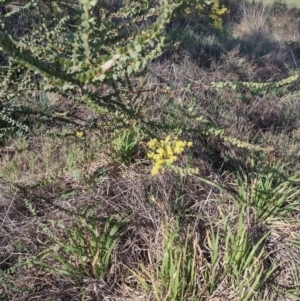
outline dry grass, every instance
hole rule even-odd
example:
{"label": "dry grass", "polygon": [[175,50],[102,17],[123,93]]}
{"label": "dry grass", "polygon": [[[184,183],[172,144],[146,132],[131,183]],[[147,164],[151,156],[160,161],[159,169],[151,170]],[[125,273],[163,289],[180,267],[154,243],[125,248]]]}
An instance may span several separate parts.
{"label": "dry grass", "polygon": [[[145,144],[149,139],[146,134],[136,135],[138,143],[125,163],[117,145],[126,130],[94,129],[78,138],[70,126],[62,125],[54,121],[35,125],[40,129],[51,129],[52,135],[43,138],[32,133],[27,135],[11,135],[0,145],[0,300],[106,300],[191,301],[298,300],[300,295],[299,273],[300,269],[299,180],[297,174],[300,164],[300,118],[299,89],[296,83],[286,89],[254,90],[224,88],[216,91],[209,83],[229,80],[252,81],[280,80],[297,71],[300,61],[298,9],[294,8],[286,10],[263,5],[227,1],[233,13],[225,23],[227,32],[219,33],[195,20],[188,20],[186,26],[174,24],[167,31],[169,41],[177,42],[176,46],[167,49],[163,56],[152,63],[145,90],[158,89],[138,101],[145,103],[143,113],[155,120],[192,126],[197,121],[187,118],[187,111],[203,116],[215,125],[226,127],[227,134],[245,141],[275,148],[273,152],[266,153],[240,149],[219,138],[200,133],[188,133],[183,139],[193,141],[194,147],[180,158],[178,165],[200,168],[197,176],[181,176],[170,170],[151,178],[151,167],[145,155]],[[82,251],[99,239],[108,227],[108,219],[112,220],[111,228],[123,216],[125,220],[115,233],[117,242],[111,251],[107,270],[101,277],[95,276],[93,268],[100,260],[92,249],[82,256],[76,243],[83,237]],[[64,99],[43,95],[39,98],[31,96],[32,107],[46,104],[45,111],[53,113],[70,111],[71,119],[81,124],[87,123],[95,117],[91,112]],[[78,221],[81,216],[95,231],[70,239],[67,229],[73,235],[76,228],[85,228]],[[265,218],[261,208],[270,208],[274,205],[277,211]],[[87,272],[65,273],[75,267],[82,267],[83,262]],[[111,117],[101,116],[99,123],[103,120],[108,121]],[[59,250],[59,243],[67,247]],[[212,182],[214,187],[200,178]],[[183,89],[190,84],[192,89]]]}

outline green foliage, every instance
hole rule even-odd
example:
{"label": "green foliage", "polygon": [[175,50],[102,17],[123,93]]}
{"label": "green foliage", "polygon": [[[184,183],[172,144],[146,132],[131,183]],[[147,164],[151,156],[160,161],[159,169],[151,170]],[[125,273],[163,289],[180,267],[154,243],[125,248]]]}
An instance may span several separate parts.
{"label": "green foliage", "polygon": [[290,76],[286,78],[276,82],[264,82],[260,83],[256,82],[240,82],[236,81],[236,82],[232,81],[224,82],[213,82],[211,83],[211,87],[217,89],[217,90],[221,90],[224,88],[228,87],[234,90],[241,89],[247,89],[251,91],[252,89],[254,90],[267,91],[271,89],[277,89],[281,87],[285,87],[295,83],[299,80],[300,74],[296,72],[296,74]]}
{"label": "green foliage", "polygon": [[299,198],[300,191],[298,186],[299,180],[299,175],[297,174],[291,176],[285,180],[281,179],[280,174],[284,167],[284,166],[273,166],[270,171],[266,171],[262,170],[257,174],[241,177],[238,178],[237,186],[239,194],[240,201],[247,203],[255,208],[256,211],[259,218],[265,221],[271,221],[275,219],[291,219],[288,213],[298,211],[299,205],[300,205]]}
{"label": "green foliage", "polygon": [[[0,36],[0,44],[4,51],[8,53],[24,65],[44,76],[41,86],[47,89],[54,86],[59,87],[63,90],[71,89],[78,85],[81,89],[87,84],[108,83],[112,80],[116,82],[126,74],[130,74],[144,67],[148,61],[158,54],[163,42],[162,31],[165,25],[169,20],[176,4],[166,1],[159,7],[149,7],[148,1],[142,1],[141,5],[129,8],[122,8],[117,11],[101,10],[101,17],[95,18],[92,13],[92,8],[96,7],[96,1],[78,1],[74,6],[74,12],[67,17],[63,17],[64,11],[53,4],[53,9],[58,9],[50,21],[46,19],[45,13],[36,1],[32,1],[43,18],[43,29],[39,32],[35,32],[35,37],[30,42],[26,36],[19,42],[12,38],[6,29]],[[145,30],[140,29],[133,31],[133,27],[140,17],[148,18],[156,8],[160,16],[151,26]],[[59,35],[62,40],[58,48],[56,44]],[[157,41],[156,48],[151,49]],[[54,25],[57,20],[58,24]]]}
{"label": "green foliage", "polygon": [[225,134],[225,129],[218,127],[214,126],[213,124],[209,122],[202,116],[196,118],[197,121],[204,126],[204,129],[201,131],[205,134],[211,134],[211,135],[219,137],[225,141],[227,141],[233,145],[238,147],[241,148],[258,151],[265,151],[269,152],[273,150],[273,148],[271,147],[263,147],[258,145],[254,145],[230,136]]}
{"label": "green foliage", "polygon": [[197,239],[193,239],[191,235],[187,234],[185,239],[181,240],[178,224],[164,228],[162,242],[162,250],[156,266],[152,271],[142,265],[140,272],[131,271],[145,291],[149,294],[153,293],[156,301],[173,301],[196,300],[197,287],[196,270],[197,265],[196,261],[197,245]]}
{"label": "green foliage", "polygon": [[[40,26],[21,38],[13,36],[4,20],[0,21],[4,31],[0,33],[0,43],[3,51],[10,54],[8,70],[3,69],[1,90],[2,103],[5,107],[12,98],[15,102],[17,96],[42,88],[47,91],[52,91],[73,100],[83,102],[98,113],[108,110],[114,113],[118,110],[134,115],[135,111],[120,101],[121,90],[127,91],[127,82],[123,78],[144,69],[149,61],[158,55],[163,45],[164,38],[162,34],[165,25],[169,20],[175,5],[166,1],[160,6],[150,4],[149,1],[144,1],[129,8],[125,7],[108,9],[93,1],[78,1],[72,6],[72,10],[66,14],[66,8],[62,5],[57,6],[55,2],[48,3],[48,8],[52,13],[50,19],[47,9],[38,1],[32,0],[23,10],[34,7],[36,20]],[[98,95],[98,87],[110,87],[116,92],[105,95]],[[146,21],[154,15],[158,15],[155,21],[147,25]],[[36,73],[39,77],[38,81],[32,81]],[[12,122],[7,115],[5,122]],[[93,14],[98,10],[99,16]],[[18,69],[14,67],[18,64]]]}
{"label": "green foliage", "polygon": [[[13,279],[12,275],[13,275],[17,272],[19,272],[28,268],[28,266],[23,264],[16,264],[11,268],[4,271],[0,268],[0,279],[1,283],[11,290],[12,292],[16,292],[20,294],[29,294],[27,293],[38,291],[41,287],[37,287],[30,289],[23,286],[18,285],[11,279]],[[0,301],[5,300],[10,300],[4,295],[0,294]]]}
{"label": "green foliage", "polygon": [[[142,95],[138,92],[136,97],[132,97],[134,84],[132,79],[139,76],[140,71],[145,70],[149,62],[160,55],[164,46],[164,28],[171,19],[182,13],[182,9],[189,13],[197,9],[205,14],[204,7],[211,6],[216,16],[218,15],[219,1],[202,0],[196,1],[176,1],[166,0],[158,4],[145,0],[127,7],[123,5],[108,7],[94,1],[81,0],[75,2],[71,8],[68,4],[59,4],[55,2],[47,3],[47,8],[36,0],[32,0],[23,10],[35,9],[34,17],[39,25],[32,29],[30,33],[20,37],[14,37],[6,24],[5,19],[0,21],[4,31],[0,34],[0,48],[9,55],[8,71],[2,72],[3,85],[2,83],[3,107],[7,107],[10,101],[17,102],[18,96],[41,89],[84,104],[92,109],[98,115],[105,113],[111,114],[116,122],[122,122],[126,126],[126,121],[130,119],[139,123],[142,130],[149,133],[156,129],[174,131],[178,126],[171,123],[157,123],[143,115],[143,103],[137,107],[136,100]],[[239,147],[261,150],[262,148],[254,146],[231,137],[226,137],[220,129],[210,127],[204,133],[216,135]],[[23,129],[24,125],[20,124],[19,120],[15,121],[7,114],[1,114],[4,124],[4,132],[13,127]],[[39,112],[31,112],[29,107],[22,107],[23,113],[37,116]],[[193,129],[189,129],[183,126],[180,131],[203,131],[203,127]],[[44,121],[60,116],[43,114]],[[220,7],[222,14],[225,8]],[[37,75],[39,80],[33,80]],[[73,123],[72,127],[79,127]],[[128,160],[127,157],[120,160]],[[26,127],[27,132],[31,131]],[[49,10],[51,14],[49,19]]]}
{"label": "green foliage", "polygon": [[[0,270],[0,280],[3,285],[13,292],[16,292],[21,294],[25,294],[37,291],[41,288],[38,286],[31,288],[26,287],[26,285],[22,285],[15,283],[14,278],[11,276],[21,272],[32,267],[29,261],[22,261],[20,260],[13,265],[13,266],[5,268],[1,267]],[[20,241],[18,237],[17,239],[4,225],[1,225],[1,231],[3,235],[7,237],[14,247],[18,254],[24,252],[30,255],[30,251],[24,242]],[[8,300],[4,294],[3,300]],[[0,293],[0,301],[2,297]]]}
{"label": "green foliage", "polygon": [[[228,276],[232,285],[237,289],[237,300],[250,300],[261,286],[267,281],[276,268],[275,266],[269,268],[265,266],[265,253],[263,245],[269,233],[262,236],[257,242],[253,242],[246,224],[244,218],[246,206],[242,205],[239,209],[239,214],[237,223],[232,226],[228,218],[224,216],[223,225],[216,230],[212,229],[207,233],[207,245],[210,251],[210,255],[212,264],[211,272],[209,278],[211,294],[216,288],[216,284],[220,279],[224,279]],[[225,244],[220,243],[224,240]]]}
{"label": "green foliage", "polygon": [[142,138],[141,134],[137,126],[132,126],[131,128],[123,130],[115,130],[114,134],[114,138],[112,141],[112,146],[113,154],[117,160],[119,160],[123,163],[128,163],[138,151],[138,147],[140,142],[141,142]]}
{"label": "green foliage", "polygon": [[[38,256],[41,261],[35,261],[34,263],[48,269],[69,277],[76,281],[78,276],[88,276],[96,278],[102,277],[106,277],[111,264],[111,259],[114,249],[118,242],[120,233],[119,231],[125,220],[122,216],[117,219],[116,220],[112,215],[103,226],[96,225],[96,222],[90,222],[82,218],[76,220],[70,229],[59,223],[53,221],[51,222],[60,227],[65,233],[68,239],[64,242],[55,238],[55,245],[42,251]],[[55,265],[46,263],[50,258],[55,261]]]}

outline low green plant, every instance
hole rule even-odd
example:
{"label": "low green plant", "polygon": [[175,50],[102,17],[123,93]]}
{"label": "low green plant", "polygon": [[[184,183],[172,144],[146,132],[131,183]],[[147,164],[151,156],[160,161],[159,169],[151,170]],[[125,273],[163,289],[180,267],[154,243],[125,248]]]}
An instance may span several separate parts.
{"label": "low green plant", "polygon": [[264,221],[271,221],[275,219],[290,219],[289,213],[299,211],[300,201],[300,190],[298,184],[300,180],[298,174],[291,176],[286,179],[282,179],[280,175],[281,171],[285,168],[283,166],[276,165],[268,171],[260,170],[257,174],[253,174],[249,176],[240,176],[237,181],[236,185],[238,190],[239,198],[244,204],[248,204],[256,210],[258,218]]}
{"label": "low green plant", "polygon": [[[18,293],[23,295],[36,292],[41,289],[40,287],[26,288],[26,285],[22,285],[18,284],[15,283],[13,275],[14,275],[19,272],[25,271],[29,268],[29,264],[20,263],[22,264],[16,264],[11,268],[8,269],[4,271],[0,268],[0,279],[2,286],[9,290],[11,292],[13,292]],[[4,293],[2,290],[3,294],[0,291],[0,301],[5,300],[5,301],[10,300]]]}
{"label": "low green plant", "polygon": [[114,157],[118,160],[123,163],[128,163],[132,159],[135,154],[137,154],[139,145],[142,139],[142,135],[139,130],[137,126],[132,126],[131,128],[127,129],[115,130],[114,135],[114,137],[112,141],[112,149]]}
{"label": "low green plant", "polygon": [[179,231],[180,229],[178,224],[174,225],[164,225],[162,241],[162,249],[159,253],[155,267],[152,268],[144,266],[140,266],[140,271],[131,271],[145,292],[154,296],[155,301],[173,301],[196,300],[197,288],[196,264],[197,243],[190,234],[186,233],[184,240],[180,235]]}
{"label": "low green plant", "polygon": [[[112,215],[104,225],[100,226],[95,222],[89,222],[83,218],[79,218],[74,221],[70,229],[67,227],[55,221],[51,222],[56,226],[60,227],[66,233],[66,240],[62,241],[54,238],[55,245],[45,249],[38,256],[39,260],[34,263],[45,268],[66,276],[76,281],[79,276],[86,276],[96,278],[105,278],[109,270],[111,263],[111,257],[119,239],[120,233],[120,229],[126,220],[122,217],[115,219]],[[46,262],[50,260],[52,264]]]}
{"label": "low green plant", "polygon": [[269,278],[275,270],[276,266],[269,267],[265,264],[268,254],[264,248],[264,243],[269,234],[268,232],[256,241],[251,238],[248,227],[245,220],[246,205],[241,205],[237,223],[232,225],[228,217],[224,217],[222,225],[218,227],[216,232],[212,227],[207,233],[206,241],[209,249],[211,261],[211,270],[208,274],[210,285],[210,293],[212,294],[217,288],[217,284],[229,276],[229,282],[233,287],[239,301],[246,301],[251,299],[259,289]]}
{"label": "low green plant", "polygon": [[[24,295],[29,293],[36,292],[42,288],[40,286],[36,286],[32,287],[28,286],[24,283],[17,283],[14,280],[14,275],[18,273],[22,273],[22,271],[26,271],[32,267],[30,260],[20,260],[20,259],[12,265],[9,265],[4,268],[1,265],[0,272],[0,279],[1,285],[0,296],[0,300],[11,300],[5,295],[9,292],[16,292]],[[13,235],[9,229],[1,223],[1,235],[7,238],[7,242],[12,245],[16,253],[21,254],[27,254],[27,258],[32,258],[30,250],[26,244],[21,240]],[[6,261],[4,260],[2,264]]]}

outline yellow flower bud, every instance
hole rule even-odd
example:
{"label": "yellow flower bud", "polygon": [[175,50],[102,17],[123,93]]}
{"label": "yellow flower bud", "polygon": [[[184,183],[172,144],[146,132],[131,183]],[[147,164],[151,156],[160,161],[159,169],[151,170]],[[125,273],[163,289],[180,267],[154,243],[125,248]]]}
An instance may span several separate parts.
{"label": "yellow flower bud", "polygon": [[171,138],[170,135],[167,135],[165,139],[165,142],[169,142]]}
{"label": "yellow flower bud", "polygon": [[171,147],[169,145],[168,147],[167,145],[166,150],[168,156],[172,156],[173,155],[173,151]]}
{"label": "yellow flower bud", "polygon": [[157,175],[159,172],[160,166],[158,166],[154,165],[152,169],[151,174],[153,176]]}
{"label": "yellow flower bud", "polygon": [[165,156],[167,154],[165,150],[163,148],[159,148],[158,150],[157,148],[157,152],[156,150],[157,154],[158,154],[162,156]]}

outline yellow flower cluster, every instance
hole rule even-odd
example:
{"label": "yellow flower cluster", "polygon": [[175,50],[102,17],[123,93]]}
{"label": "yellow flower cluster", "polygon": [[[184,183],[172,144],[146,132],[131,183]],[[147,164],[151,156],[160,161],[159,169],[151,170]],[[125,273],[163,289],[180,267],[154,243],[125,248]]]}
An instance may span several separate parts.
{"label": "yellow flower cluster", "polygon": [[222,15],[230,12],[229,11],[225,6],[224,8],[223,4],[221,8],[220,5],[219,0],[214,0],[213,7],[212,5],[211,14],[208,16],[213,20],[214,26],[215,28],[220,29],[221,29],[223,24],[222,21]]}
{"label": "yellow flower cluster", "polygon": [[148,158],[153,162],[153,167],[151,173],[153,177],[158,174],[160,170],[164,171],[164,165],[171,164],[175,162],[178,158],[177,154],[178,155],[182,153],[186,147],[191,147],[193,142],[181,141],[176,137],[172,138],[169,134],[164,140],[159,141],[155,138],[148,142],[148,146],[150,150],[147,154]]}
{"label": "yellow flower cluster", "polygon": [[78,138],[82,138],[84,136],[84,132],[82,131],[78,131],[77,130],[76,135]]}

